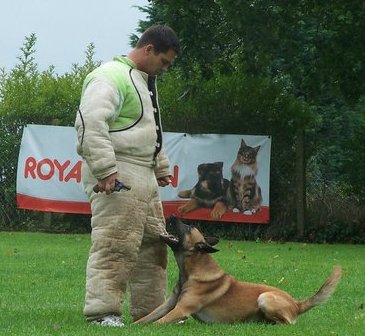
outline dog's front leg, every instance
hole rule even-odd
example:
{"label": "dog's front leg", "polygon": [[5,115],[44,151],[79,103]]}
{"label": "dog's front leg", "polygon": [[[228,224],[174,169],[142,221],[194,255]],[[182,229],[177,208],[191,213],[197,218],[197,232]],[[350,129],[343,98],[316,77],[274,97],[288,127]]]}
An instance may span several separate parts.
{"label": "dog's front leg", "polygon": [[159,306],[149,314],[134,322],[134,324],[153,322],[159,319],[163,316],[165,315],[172,310],[175,306],[177,302],[180,291],[181,285],[177,284],[174,289],[172,293],[171,297],[162,304]]}
{"label": "dog's front leg", "polygon": [[211,217],[216,219],[220,219],[226,211],[227,210],[227,206],[226,206],[225,202],[221,201],[217,201],[212,210],[210,214]]}
{"label": "dog's front leg", "polygon": [[168,313],[164,316],[155,322],[155,323],[160,324],[177,322],[183,320],[184,320],[189,316],[192,314],[181,306],[183,305],[177,304],[174,309],[173,309]]}
{"label": "dog's front leg", "polygon": [[188,293],[185,293],[185,296],[179,300],[174,308],[168,313],[155,322],[159,324],[176,322],[187,319],[191,315],[196,313],[200,311],[202,307],[202,297],[199,295],[192,295]]}
{"label": "dog's front leg", "polygon": [[198,208],[199,208],[199,204],[197,200],[195,199],[190,199],[189,201],[182,206],[178,208],[178,211],[181,213],[187,213],[192,211]]}

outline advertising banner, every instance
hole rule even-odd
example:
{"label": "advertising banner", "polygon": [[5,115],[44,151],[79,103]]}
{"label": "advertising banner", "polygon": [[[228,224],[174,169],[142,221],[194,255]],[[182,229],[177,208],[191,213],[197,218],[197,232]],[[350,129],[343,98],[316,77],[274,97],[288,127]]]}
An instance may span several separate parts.
{"label": "advertising banner", "polygon": [[[164,132],[164,147],[170,161],[172,180],[171,185],[159,189],[166,217],[175,214],[182,218],[243,223],[269,223],[269,191],[271,138],[267,136],[203,134],[198,135]],[[76,130],[72,127],[29,125],[24,128],[19,156],[17,174],[17,202],[18,208],[41,211],[90,214],[90,206],[83,190],[81,171],[82,158],[76,153]],[[222,207],[222,203],[227,205],[227,209]]]}

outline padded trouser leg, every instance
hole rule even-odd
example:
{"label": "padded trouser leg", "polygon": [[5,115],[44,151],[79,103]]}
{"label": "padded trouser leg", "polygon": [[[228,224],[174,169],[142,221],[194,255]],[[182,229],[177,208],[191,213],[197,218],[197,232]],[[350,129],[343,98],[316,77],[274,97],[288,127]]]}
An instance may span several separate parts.
{"label": "padded trouser leg", "polygon": [[137,264],[132,274],[130,282],[131,302],[131,314],[134,321],[148,314],[158,306],[164,302],[167,283],[166,275],[167,259],[167,246],[159,240],[159,234],[165,234],[166,232],[161,203],[158,199],[158,193],[155,198],[149,204],[147,220],[145,226],[144,236],[138,258]]}
{"label": "padded trouser leg", "polygon": [[[93,202],[93,207],[100,207],[98,213],[101,215],[93,217],[92,222],[92,244],[88,261],[87,268],[86,294],[85,301],[84,313],[87,319],[93,319],[111,314],[120,314],[120,308],[129,278],[137,260],[143,233],[143,223],[140,219],[144,205],[125,197],[121,200],[120,195],[115,194],[103,197],[98,200]],[[127,223],[122,226],[121,223]],[[120,205],[123,204],[122,210]],[[116,213],[112,213],[118,209]]]}

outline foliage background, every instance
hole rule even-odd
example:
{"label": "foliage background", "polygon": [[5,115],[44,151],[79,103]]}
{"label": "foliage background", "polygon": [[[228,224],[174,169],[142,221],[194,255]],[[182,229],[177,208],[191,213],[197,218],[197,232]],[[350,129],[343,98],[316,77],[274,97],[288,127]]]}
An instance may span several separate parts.
{"label": "foliage background", "polygon": [[[186,0],[151,0],[148,6],[140,9],[148,14],[148,20],[140,22],[138,34],[153,23],[169,24],[178,32],[183,51],[172,70],[160,78],[160,99],[165,131],[197,133],[272,134],[271,185],[270,195],[271,221],[269,226],[201,223],[208,230],[222,231],[224,235],[237,238],[302,239],[313,241],[365,242],[365,216],[364,207],[365,191],[364,128],[365,106],[365,45],[363,41],[365,30],[365,3],[361,1],[272,1],[222,0],[193,2]],[[7,229],[40,229],[41,215],[17,210],[15,204],[15,179],[17,156],[22,128],[27,123],[73,126],[83,79],[87,73],[99,64],[93,58],[93,44],[86,49],[84,65],[74,65],[69,73],[57,75],[51,65],[47,71],[39,72],[33,55],[36,47],[36,35],[25,38],[17,66],[7,74],[3,69],[0,75],[0,149],[2,154],[0,181],[0,227]],[[306,222],[304,236],[298,236],[296,229],[296,201],[298,197],[296,162],[298,136],[302,130],[305,137]],[[88,230],[88,219],[81,216],[54,215],[54,221],[64,230]],[[137,34],[131,37],[132,45],[136,42]]]}

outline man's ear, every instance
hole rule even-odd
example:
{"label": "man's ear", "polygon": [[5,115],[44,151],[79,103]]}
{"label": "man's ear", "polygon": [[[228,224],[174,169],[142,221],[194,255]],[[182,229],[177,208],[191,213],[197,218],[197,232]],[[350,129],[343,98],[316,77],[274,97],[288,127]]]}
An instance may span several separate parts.
{"label": "man's ear", "polygon": [[147,55],[152,53],[153,51],[154,53],[154,48],[153,44],[149,44],[145,46],[144,47],[145,52]]}
{"label": "man's ear", "polygon": [[204,237],[204,238],[209,245],[214,246],[219,243],[219,238],[215,237]]}
{"label": "man's ear", "polygon": [[195,250],[199,252],[206,253],[214,253],[219,251],[220,250],[216,249],[207,243],[205,242],[199,242],[195,244]]}

